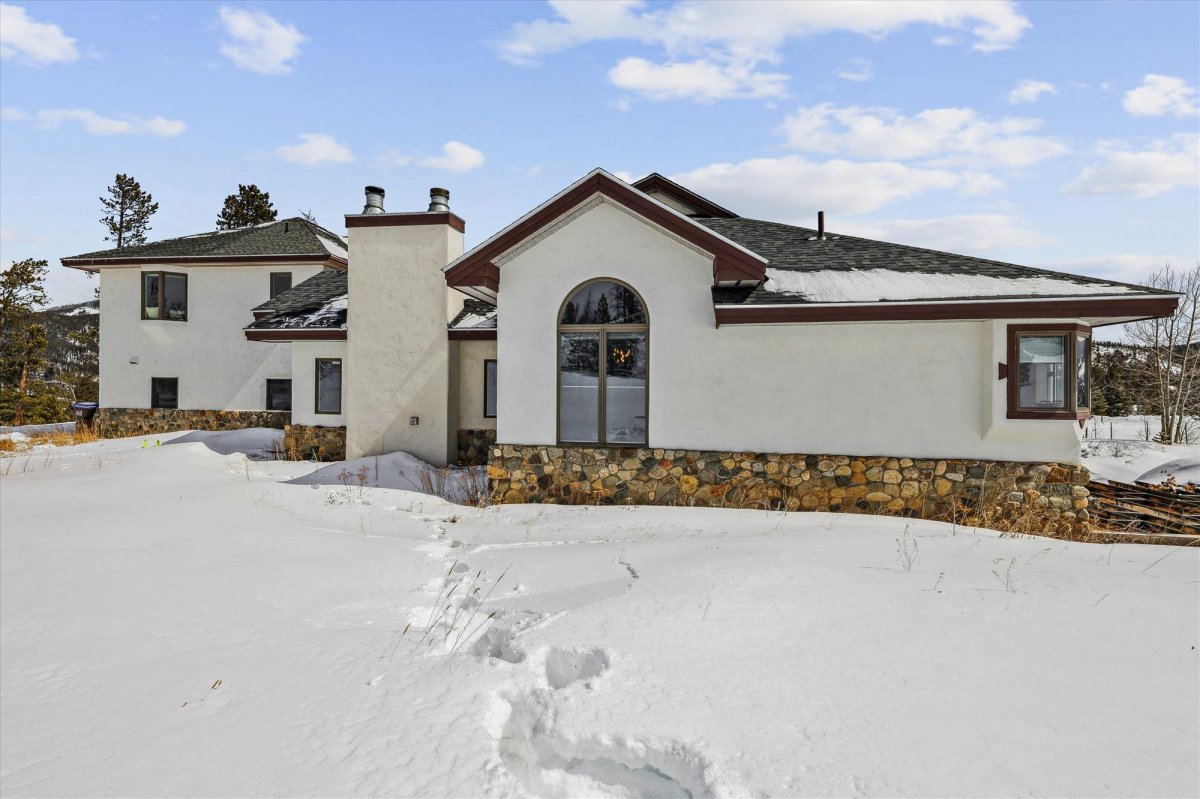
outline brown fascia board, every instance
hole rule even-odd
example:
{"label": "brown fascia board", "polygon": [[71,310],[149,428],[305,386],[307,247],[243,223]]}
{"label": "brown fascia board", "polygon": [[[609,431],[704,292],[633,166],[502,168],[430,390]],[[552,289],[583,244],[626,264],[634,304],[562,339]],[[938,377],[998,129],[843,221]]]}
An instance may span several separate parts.
{"label": "brown fascia board", "polygon": [[468,341],[489,340],[493,341],[497,339],[497,330],[494,328],[487,328],[483,329],[448,329],[448,340]]}
{"label": "brown fascia board", "polygon": [[244,329],[246,339],[253,341],[276,342],[326,340],[331,341],[342,341],[347,340],[347,329],[291,329],[277,328],[267,329]]}
{"label": "brown fascia board", "polygon": [[231,265],[277,263],[317,263],[334,268],[343,269],[347,268],[347,260],[337,256],[327,255],[271,255],[215,256],[151,256],[92,258],[68,258],[60,259],[60,263],[66,267],[92,271],[104,266],[147,265],[186,265],[225,264]]}
{"label": "brown fascia board", "polygon": [[719,218],[737,218],[738,215],[718,205],[658,173],[653,173],[631,184],[635,188],[645,192],[656,190],[674,198],[708,216]]}
{"label": "brown fascia board", "polygon": [[898,303],[880,303],[876,305],[818,305],[814,307],[758,305],[743,306],[717,305],[715,309],[717,326],[732,324],[757,324],[817,322],[937,321],[1020,318],[1097,318],[1137,316],[1151,318],[1170,316],[1178,304],[1178,296],[1159,297],[1064,299],[1018,301],[939,302],[902,304]]}
{"label": "brown fascia board", "polygon": [[359,214],[345,216],[345,223],[347,228],[426,225],[436,225],[443,224],[448,225],[459,232],[465,233],[465,221],[451,212],[406,212],[401,213]]}
{"label": "brown fascia board", "polygon": [[499,270],[493,261],[517,244],[526,239],[596,193],[600,193],[634,211],[674,234],[714,255],[714,279],[725,281],[750,280],[759,281],[765,278],[765,264],[725,240],[717,234],[669,210],[632,187],[601,174],[595,174],[506,233],[481,248],[446,272],[448,286],[485,286],[494,291],[499,290]]}

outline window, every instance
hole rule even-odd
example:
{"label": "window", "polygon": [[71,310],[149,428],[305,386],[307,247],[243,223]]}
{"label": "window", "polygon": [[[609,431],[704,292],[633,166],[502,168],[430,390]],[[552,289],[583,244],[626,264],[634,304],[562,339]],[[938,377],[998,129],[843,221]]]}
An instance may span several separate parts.
{"label": "window", "polygon": [[281,411],[290,411],[292,406],[291,379],[266,379],[266,410]]}
{"label": "window", "polygon": [[187,275],[175,273],[159,272],[143,272],[142,277],[142,320],[153,320],[187,321]]}
{"label": "window", "polygon": [[559,367],[558,438],[561,443],[632,446],[645,445],[647,441],[647,408],[648,319],[641,298],[630,287],[612,280],[602,279],[582,284],[561,308],[558,335]]}
{"label": "window", "polygon": [[342,365],[341,359],[335,359],[317,358],[316,363],[315,402],[315,413],[322,414],[341,414]]}
{"label": "window", "polygon": [[273,299],[278,295],[289,290],[292,286],[292,273],[288,272],[275,272],[270,274],[270,298]]}
{"label": "window", "polygon": [[178,378],[170,377],[151,377],[151,408],[166,409],[174,409],[178,407]]}
{"label": "window", "polygon": [[496,386],[497,384],[496,359],[485,359],[484,364],[484,418],[496,418]]}
{"label": "window", "polygon": [[1010,325],[1008,329],[1008,418],[1061,418],[1080,419],[1090,417],[1090,331],[1086,326],[1071,324],[1047,324],[1043,325]]}

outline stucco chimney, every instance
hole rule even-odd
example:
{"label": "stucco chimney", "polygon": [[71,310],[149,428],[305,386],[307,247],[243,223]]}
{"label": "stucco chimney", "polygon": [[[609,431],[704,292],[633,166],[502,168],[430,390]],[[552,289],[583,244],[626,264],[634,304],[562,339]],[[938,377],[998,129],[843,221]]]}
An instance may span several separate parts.
{"label": "stucco chimney", "polygon": [[365,191],[366,203],[362,212],[364,214],[380,214],[385,212],[383,202],[385,194],[384,189],[376,186],[366,186]]}
{"label": "stucco chimney", "polygon": [[428,212],[449,212],[449,192],[446,188],[434,187],[430,189],[430,203],[428,208]]}

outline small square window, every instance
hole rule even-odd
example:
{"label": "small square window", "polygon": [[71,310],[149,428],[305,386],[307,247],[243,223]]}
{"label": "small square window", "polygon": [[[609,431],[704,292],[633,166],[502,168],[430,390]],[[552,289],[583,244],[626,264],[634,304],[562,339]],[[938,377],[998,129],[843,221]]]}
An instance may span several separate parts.
{"label": "small square window", "polygon": [[142,276],[142,320],[153,320],[187,321],[188,289],[188,277],[184,274],[161,272],[144,272]]}
{"label": "small square window", "polygon": [[289,290],[292,286],[292,273],[288,272],[276,272],[270,274],[270,298],[273,299],[277,296]]}
{"label": "small square window", "polygon": [[151,377],[151,408],[162,409],[176,409],[178,405],[178,378],[172,377]]}
{"label": "small square window", "polygon": [[292,406],[291,379],[266,379],[266,410],[279,411],[290,411]]}
{"label": "small square window", "polygon": [[484,418],[496,418],[497,361],[495,359],[485,359],[484,364]]}

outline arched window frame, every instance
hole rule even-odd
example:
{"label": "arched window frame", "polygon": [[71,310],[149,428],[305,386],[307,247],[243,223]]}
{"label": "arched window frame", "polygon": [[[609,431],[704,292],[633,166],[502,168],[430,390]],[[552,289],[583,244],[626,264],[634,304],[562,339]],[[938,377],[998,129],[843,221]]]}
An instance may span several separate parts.
{"label": "arched window frame", "polygon": [[[648,421],[650,363],[649,365],[650,317],[648,306],[640,293],[625,281],[610,277],[597,277],[578,284],[568,292],[559,307],[556,320],[555,355],[556,385],[556,439],[559,446],[626,447],[648,447],[649,436]],[[613,444],[607,443],[606,426],[607,334],[612,333],[633,332],[645,333],[646,350],[645,357],[645,382],[643,415],[646,420],[646,432],[643,442],[620,442]],[[562,333],[583,333],[594,332],[598,334],[598,350],[602,355],[602,363],[599,369],[597,434],[597,441],[570,441],[562,438],[562,371],[561,349]],[[623,287],[633,294],[641,305],[646,322],[635,324],[563,324],[562,319],[568,303],[582,290],[597,283],[612,283]]]}

